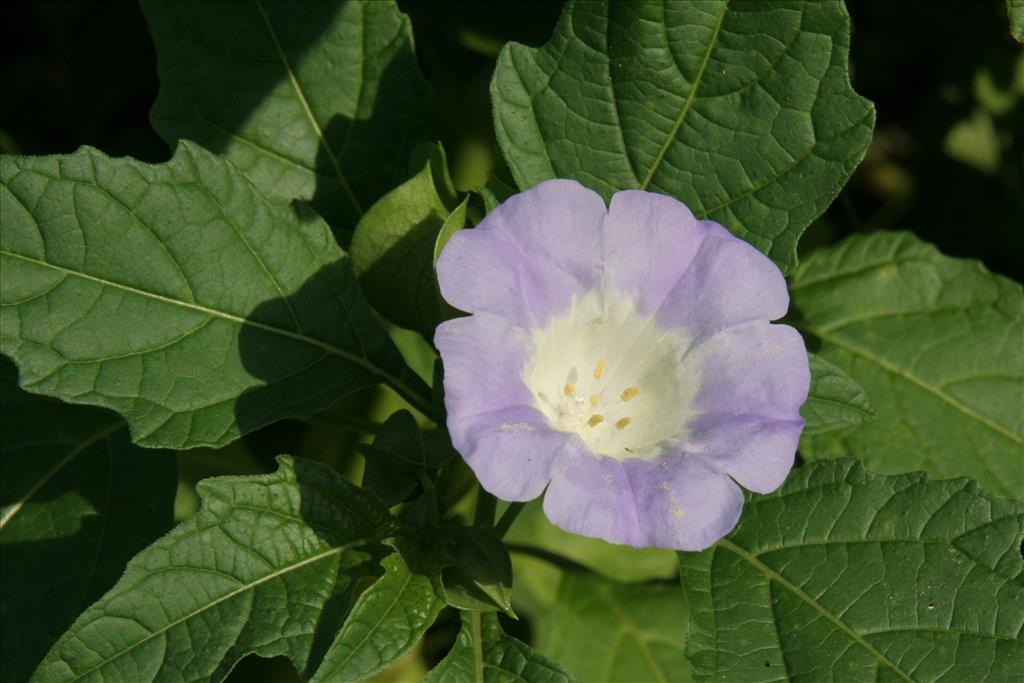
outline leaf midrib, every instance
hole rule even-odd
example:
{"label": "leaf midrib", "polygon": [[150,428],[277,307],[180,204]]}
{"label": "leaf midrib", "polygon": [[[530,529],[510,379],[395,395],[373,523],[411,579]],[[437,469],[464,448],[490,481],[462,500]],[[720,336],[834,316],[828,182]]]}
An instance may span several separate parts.
{"label": "leaf midrib", "polygon": [[762,562],[754,555],[743,548],[726,539],[720,539],[715,546],[729,550],[748,563],[770,580],[778,584],[787,590],[821,615],[869,653],[881,664],[888,666],[902,679],[911,683],[916,683],[914,679],[887,658],[853,629],[830,612],[817,601],[783,576]]}
{"label": "leaf midrib", "polygon": [[721,11],[717,19],[715,28],[686,100],[672,129],[666,138],[641,184],[640,189],[647,189],[681,128],[694,102],[705,71],[715,46],[728,9],[730,0],[724,0]]}
{"label": "leaf midrib", "polygon": [[68,454],[57,462],[16,502],[0,518],[0,531],[4,528],[21,510],[28,501],[49,481],[79,455],[91,446],[114,433],[124,426],[119,421],[92,435],[76,447],[70,450]]}
{"label": "leaf midrib", "polygon": [[1016,434],[969,407],[935,386],[911,373],[906,371],[877,355],[861,347],[847,342],[820,329],[804,326],[808,331],[826,342],[875,364],[887,372],[908,382],[942,400],[958,411],[975,420],[1019,445],[1024,445],[1024,437]]}
{"label": "leaf midrib", "polygon": [[[143,644],[179,625],[195,617],[203,612],[269,581],[324,559],[343,552],[378,540],[376,536],[360,539],[350,543],[329,549],[298,562],[281,568],[262,577],[250,583],[244,584],[238,588],[200,607],[144,637],[87,670],[78,674],[71,681],[81,680]],[[189,567],[178,567],[178,569],[189,569]]]}
{"label": "leaf midrib", "polygon": [[94,282],[103,286],[119,289],[138,296],[150,298],[168,304],[191,310],[238,324],[281,336],[317,347],[327,353],[358,364],[393,386],[412,405],[429,417],[433,414],[431,409],[421,403],[416,392],[403,381],[378,366],[365,357],[347,352],[332,345],[306,335],[270,325],[198,304],[184,301],[68,268],[4,249],[0,249],[0,255],[18,259],[71,276]]}

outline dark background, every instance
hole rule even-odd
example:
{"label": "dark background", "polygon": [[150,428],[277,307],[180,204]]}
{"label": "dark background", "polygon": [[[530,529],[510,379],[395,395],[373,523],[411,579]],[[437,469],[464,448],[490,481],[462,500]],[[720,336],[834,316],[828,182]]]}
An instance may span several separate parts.
{"label": "dark background", "polygon": [[[868,156],[830,209],[810,228],[800,246],[803,253],[859,230],[909,229],[950,255],[981,259],[990,269],[1021,281],[1024,271],[1024,51],[1010,36],[1004,1],[852,0],[847,3],[853,20],[851,76],[855,89],[877,105],[877,125]],[[170,151],[148,124],[148,111],[158,92],[155,52],[139,7],[135,3],[26,1],[7,1],[0,24],[0,151],[23,154],[67,153],[87,144],[116,156],[126,155],[154,163],[168,159]],[[491,124],[488,84],[499,48],[507,39],[540,46],[550,35],[561,8],[560,1],[500,2],[400,0],[399,5],[412,17],[418,58],[434,89],[433,132],[447,148],[457,185],[470,186],[491,163],[502,167]],[[324,449],[324,438],[306,423],[286,422],[270,426],[221,451],[179,459],[186,480],[235,471],[270,471],[275,453]],[[286,659],[264,662],[251,658],[240,663],[231,680],[289,680],[295,675]],[[435,661],[443,655],[458,629],[453,615],[444,615],[423,645],[426,659]],[[333,453],[351,450],[351,435],[331,435]],[[344,412],[378,399],[357,395],[347,400]],[[514,634],[528,638],[527,621],[509,627]]]}

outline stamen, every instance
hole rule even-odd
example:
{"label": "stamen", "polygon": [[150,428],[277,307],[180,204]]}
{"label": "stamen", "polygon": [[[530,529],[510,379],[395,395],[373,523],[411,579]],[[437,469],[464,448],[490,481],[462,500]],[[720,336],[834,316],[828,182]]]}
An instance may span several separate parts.
{"label": "stamen", "polygon": [[616,428],[621,431],[630,424],[632,418],[624,417],[620,419],[615,423]]}
{"label": "stamen", "polygon": [[593,427],[597,426],[599,424],[604,421],[604,416],[600,414],[594,414],[589,418],[587,422],[588,426]]}
{"label": "stamen", "polygon": [[566,396],[572,397],[575,393],[575,385],[572,383],[566,383],[564,387],[563,391]]}
{"label": "stamen", "polygon": [[598,395],[594,394],[593,396],[592,394],[589,400],[591,405],[592,406],[596,407],[600,402],[600,398]]}
{"label": "stamen", "polygon": [[620,398],[623,402],[627,402],[639,394],[640,392],[639,388],[635,386],[632,386],[627,388],[621,393]]}
{"label": "stamen", "polygon": [[601,379],[605,369],[605,359],[601,358],[598,362],[593,373],[594,379]]}

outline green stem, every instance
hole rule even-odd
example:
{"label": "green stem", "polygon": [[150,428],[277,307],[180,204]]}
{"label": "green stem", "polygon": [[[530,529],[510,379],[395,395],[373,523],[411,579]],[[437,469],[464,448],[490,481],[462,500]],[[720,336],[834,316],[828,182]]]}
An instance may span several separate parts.
{"label": "green stem", "polygon": [[494,525],[494,520],[497,501],[495,497],[486,491],[481,486],[478,493],[473,525],[476,527],[485,529],[490,528]]}
{"label": "green stem", "polygon": [[512,502],[505,511],[496,525],[493,532],[500,538],[504,537],[524,507],[525,502]]}
{"label": "green stem", "polygon": [[549,563],[565,571],[580,574],[594,574],[595,572],[588,567],[563,556],[543,549],[527,545],[513,544],[506,544],[508,551],[537,558]]}

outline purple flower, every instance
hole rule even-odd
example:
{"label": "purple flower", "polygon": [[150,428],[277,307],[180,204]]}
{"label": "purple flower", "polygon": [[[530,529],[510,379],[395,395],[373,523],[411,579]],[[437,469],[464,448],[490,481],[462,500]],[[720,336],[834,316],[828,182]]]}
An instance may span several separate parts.
{"label": "purple flower", "polygon": [[767,257],[714,222],[697,220],[684,204],[666,196],[640,191],[617,192],[608,209],[600,197],[572,180],[551,180],[507,200],[474,229],[455,233],[436,264],[442,293],[450,304],[473,315],[442,323],[434,339],[444,362],[448,426],[454,443],[486,490],[505,500],[526,501],[546,492],[543,509],[552,522],[565,530],[622,544],[703,550],[734,528],[744,503],[740,486],[766,493],[779,487],[791,468],[803,422],[798,412],[809,391],[809,368],[803,340],[793,328],[769,323],[785,314],[789,299],[783,275]]}

